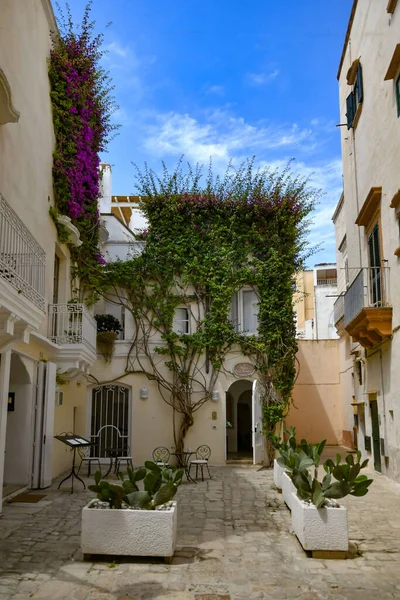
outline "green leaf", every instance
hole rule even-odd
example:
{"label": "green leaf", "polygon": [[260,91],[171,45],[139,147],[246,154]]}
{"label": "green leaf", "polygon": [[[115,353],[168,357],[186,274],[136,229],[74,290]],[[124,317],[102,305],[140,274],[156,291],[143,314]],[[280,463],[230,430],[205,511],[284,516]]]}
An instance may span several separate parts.
{"label": "green leaf", "polygon": [[157,464],[152,461],[145,461],[144,466],[151,471],[157,473],[161,473],[161,469]]}
{"label": "green leaf", "polygon": [[100,483],[102,475],[100,470],[99,470],[95,472],[94,478],[97,485]]}
{"label": "green leaf", "polygon": [[166,503],[170,501],[175,495],[177,491],[177,487],[171,482],[164,485],[158,490],[153,499],[152,504],[155,507]]}
{"label": "green leaf", "polygon": [[152,495],[157,491],[161,484],[161,471],[158,472],[148,471],[144,479],[144,489]]}
{"label": "green leaf", "polygon": [[147,473],[146,468],[140,467],[137,471],[133,472],[134,481],[140,481],[144,479]]}
{"label": "green leaf", "polygon": [[325,497],[322,491],[321,486],[318,480],[314,479],[313,481],[312,492],[312,501],[314,505],[318,508],[320,508],[323,504],[325,500]]}
{"label": "green leaf", "polygon": [[135,508],[149,509],[150,507],[151,497],[147,491],[137,491],[127,495],[127,501],[129,505]]}
{"label": "green leaf", "polygon": [[346,463],[350,465],[351,466],[355,465],[354,464],[354,459],[352,454],[348,454],[346,457]]}

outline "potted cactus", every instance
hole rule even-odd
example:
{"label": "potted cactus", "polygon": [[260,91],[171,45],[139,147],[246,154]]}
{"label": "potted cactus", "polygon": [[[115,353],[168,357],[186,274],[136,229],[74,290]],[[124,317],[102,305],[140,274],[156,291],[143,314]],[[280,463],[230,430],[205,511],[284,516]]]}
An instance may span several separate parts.
{"label": "potted cactus", "polygon": [[94,554],[138,556],[160,556],[170,559],[174,553],[176,542],[177,520],[177,504],[172,501],[182,480],[183,470],[176,467],[161,467],[148,460],[144,466],[135,471],[128,468],[126,479],[121,473],[121,484],[102,480],[100,471],[96,472],[94,485],[88,487],[97,494],[97,499],[92,499],[82,510],[81,548],[85,559]]}
{"label": "potted cactus", "polygon": [[[271,433],[268,435],[268,439],[271,445],[277,453],[278,452],[282,457],[282,451],[287,453],[290,448],[295,451],[297,449],[296,434],[296,430],[293,426],[288,430],[284,428],[284,433],[289,437],[286,441],[275,435]],[[283,461],[278,462],[278,458],[274,458],[274,469],[273,473],[274,479],[274,483],[279,493],[282,491],[282,475],[286,470],[286,466],[281,464]]]}
{"label": "potted cactus", "polygon": [[357,497],[365,495],[372,481],[364,475],[360,475],[360,471],[368,465],[368,459],[361,463],[361,453],[357,452],[356,461],[351,453],[347,456],[344,463],[341,463],[341,456],[337,453],[336,464],[329,458],[323,466],[326,473],[321,483],[317,478],[316,474],[312,475],[305,468],[294,468],[290,475],[296,490],[292,495],[292,527],[304,549],[315,552],[325,551],[345,553],[348,549],[347,509],[338,505],[337,500],[350,494]]}

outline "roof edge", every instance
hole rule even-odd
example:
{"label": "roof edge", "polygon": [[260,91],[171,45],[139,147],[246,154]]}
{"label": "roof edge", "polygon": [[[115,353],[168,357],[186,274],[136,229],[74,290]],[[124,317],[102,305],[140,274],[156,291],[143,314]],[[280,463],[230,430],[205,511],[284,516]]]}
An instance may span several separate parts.
{"label": "roof edge", "polygon": [[49,23],[50,29],[54,34],[58,35],[60,33],[59,32],[54,12],[51,2],[51,0],[41,0],[43,8]]}
{"label": "roof edge", "polygon": [[344,45],[342,52],[340,61],[337,76],[338,81],[340,77],[343,64],[345,55],[347,48],[354,19],[358,2],[358,0],[353,0],[353,3],[349,20],[345,38]]}

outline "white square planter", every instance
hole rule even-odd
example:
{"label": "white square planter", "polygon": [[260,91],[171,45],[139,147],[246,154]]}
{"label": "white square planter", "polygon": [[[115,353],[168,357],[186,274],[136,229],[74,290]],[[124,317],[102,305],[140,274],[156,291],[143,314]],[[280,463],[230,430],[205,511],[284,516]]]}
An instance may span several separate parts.
{"label": "white square planter", "polygon": [[277,489],[280,491],[282,490],[282,475],[286,470],[285,468],[280,466],[275,458],[274,463],[274,469],[273,473],[274,479],[274,483]]}
{"label": "white square planter", "polygon": [[292,494],[297,495],[297,491],[292,481],[285,471],[281,475],[282,485],[282,493],[284,501],[290,510],[292,510]]}
{"label": "white square planter", "polygon": [[174,501],[171,507],[166,510],[101,509],[97,508],[89,508],[90,503],[82,509],[82,521],[81,546],[83,554],[98,554],[136,556],[149,556],[172,557],[176,546],[177,528],[177,507]]}
{"label": "white square planter", "polygon": [[292,527],[297,537],[305,550],[316,551],[339,551],[346,552],[348,549],[348,534],[347,511],[345,507],[333,508],[329,507],[317,509],[314,505],[306,503],[297,497],[297,494],[292,494]]}

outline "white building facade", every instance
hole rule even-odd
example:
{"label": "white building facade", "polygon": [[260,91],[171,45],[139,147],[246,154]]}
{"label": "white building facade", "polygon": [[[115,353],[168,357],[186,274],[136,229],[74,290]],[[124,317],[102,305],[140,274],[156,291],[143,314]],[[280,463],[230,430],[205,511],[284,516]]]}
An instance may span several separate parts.
{"label": "white building facade", "polygon": [[400,239],[399,235],[400,193],[400,6],[385,0],[354,0],[338,74],[340,101],[340,114],[344,191],[334,215],[340,295],[335,304],[335,322],[340,335],[341,379],[345,418],[349,426],[352,419],[357,446],[377,470],[400,482],[400,372],[398,366],[400,358]]}

